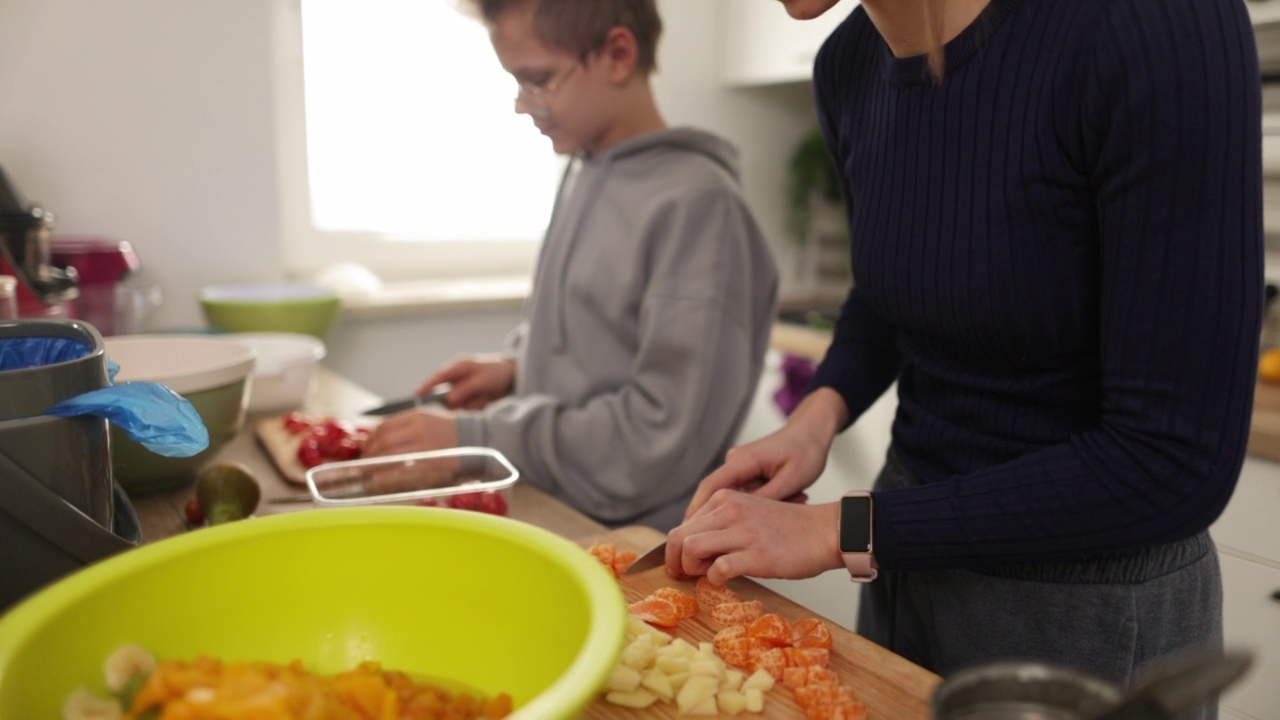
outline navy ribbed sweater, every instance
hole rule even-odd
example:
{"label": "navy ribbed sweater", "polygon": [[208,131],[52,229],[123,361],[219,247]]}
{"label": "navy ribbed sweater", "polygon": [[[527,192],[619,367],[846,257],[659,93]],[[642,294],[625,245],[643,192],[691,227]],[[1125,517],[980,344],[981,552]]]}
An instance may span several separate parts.
{"label": "navy ribbed sweater", "polygon": [[1094,555],[1179,539],[1208,527],[1228,502],[1243,460],[1255,381],[1262,289],[1260,84],[1252,32],[1242,0],[993,0],[980,17],[946,48],[946,75],[940,86],[927,79],[922,58],[895,59],[860,6],[824,45],[814,70],[821,126],[841,174],[849,204],[854,285],[812,386],[835,388],[855,419],[896,380],[899,399],[892,444],[922,486],[876,494],[874,547],[881,566],[900,569],[1001,565]]}

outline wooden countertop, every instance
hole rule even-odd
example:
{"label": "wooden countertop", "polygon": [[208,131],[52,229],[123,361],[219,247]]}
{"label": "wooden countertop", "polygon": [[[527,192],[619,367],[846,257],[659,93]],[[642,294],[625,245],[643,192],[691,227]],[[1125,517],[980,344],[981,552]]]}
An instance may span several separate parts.
{"label": "wooden countertop", "polygon": [[[832,662],[865,698],[872,720],[928,720],[928,701],[940,677],[876,645],[828,620],[837,641],[835,649],[840,657]],[[649,528],[631,527],[612,531],[525,482],[515,484],[508,515],[573,540],[586,547],[595,542],[613,542],[642,551],[662,540],[663,535]],[[262,485],[264,501],[257,511],[259,515],[313,510],[324,512],[309,503],[271,504],[264,500],[279,495],[297,495],[303,489],[282,479],[253,432],[255,417],[249,417],[243,430],[210,462],[237,461],[247,465]],[[352,416],[382,399],[321,366],[311,396],[301,410],[314,415]],[[189,486],[132,499],[147,543],[188,531],[181,510],[195,492]],[[737,579],[730,584],[747,598],[763,600],[768,610],[792,618],[819,615],[747,579]],[[607,704],[602,697],[589,707],[584,718],[674,718],[673,708],[638,711]],[[656,569],[624,579],[623,590],[631,600],[652,590],[651,584],[676,584]],[[803,713],[781,688],[768,696],[766,717],[803,717]],[[706,628],[699,631],[709,639]]]}
{"label": "wooden countertop", "polygon": [[[269,498],[297,494],[306,490],[283,480],[253,433],[254,417],[250,416],[243,429],[209,462],[238,461],[248,466],[263,488],[263,500],[256,513],[261,515],[317,509],[308,503],[272,504],[265,501]],[[543,528],[570,539],[602,532],[607,528],[528,484],[518,482],[514,487],[508,516]],[[381,398],[321,366],[310,398],[301,409],[308,414],[348,417],[381,402]],[[184,487],[132,499],[146,543],[187,531],[181,508],[195,495],[192,486]]]}

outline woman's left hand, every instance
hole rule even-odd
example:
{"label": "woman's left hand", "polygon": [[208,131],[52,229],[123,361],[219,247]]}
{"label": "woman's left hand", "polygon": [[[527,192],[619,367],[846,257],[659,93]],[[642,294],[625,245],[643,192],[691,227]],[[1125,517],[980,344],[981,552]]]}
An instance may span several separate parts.
{"label": "woman's left hand", "polygon": [[456,423],[451,413],[430,408],[419,408],[390,416],[371,431],[363,450],[363,457],[373,457],[443,449],[456,447],[458,443]]}
{"label": "woman's left hand", "polygon": [[730,489],[718,490],[691,518],[669,533],[666,554],[667,571],[676,577],[705,575],[715,584],[723,584],[733,577],[748,575],[753,577],[796,579],[812,577],[830,569],[844,567],[838,546],[839,503],[812,505],[774,500]]}

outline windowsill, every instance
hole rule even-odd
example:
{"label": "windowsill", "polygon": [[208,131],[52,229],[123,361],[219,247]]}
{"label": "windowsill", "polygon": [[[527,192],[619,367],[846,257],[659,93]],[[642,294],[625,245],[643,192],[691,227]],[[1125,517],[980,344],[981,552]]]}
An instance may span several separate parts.
{"label": "windowsill", "polygon": [[528,277],[475,277],[449,280],[429,280],[385,283],[377,292],[344,295],[342,313],[344,318],[360,319],[413,316],[491,310],[510,310],[522,307],[530,292],[531,282]]}

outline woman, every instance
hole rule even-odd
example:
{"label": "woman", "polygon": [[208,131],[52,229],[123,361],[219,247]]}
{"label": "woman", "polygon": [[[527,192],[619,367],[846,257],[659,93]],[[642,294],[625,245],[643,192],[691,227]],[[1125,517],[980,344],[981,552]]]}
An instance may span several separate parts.
{"label": "woman", "polygon": [[[1239,0],[864,0],[825,43],[814,68],[820,124],[841,176],[849,208],[854,284],[806,398],[779,432],[731,451],[722,467],[704,479],[667,548],[669,571],[724,581],[737,575],[800,579],[847,565],[865,580],[857,627],[862,634],[939,673],[1008,656],[1055,661],[1124,683],[1160,658],[1187,648],[1221,645],[1221,584],[1215,551],[1206,530],[1228,501],[1243,460],[1257,357],[1262,290],[1260,88],[1251,25]],[[817,506],[781,502],[817,479],[833,439],[896,381],[899,401],[889,456],[870,497]],[[815,17],[836,0],[782,0],[793,18]]]}

